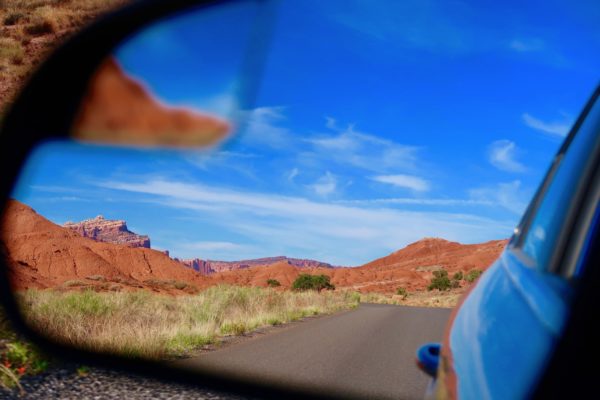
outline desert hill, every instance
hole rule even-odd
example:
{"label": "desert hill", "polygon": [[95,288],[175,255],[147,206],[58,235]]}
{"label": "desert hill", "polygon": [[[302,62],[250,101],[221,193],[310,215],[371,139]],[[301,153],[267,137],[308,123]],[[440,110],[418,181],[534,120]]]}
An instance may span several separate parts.
{"label": "desert hill", "polygon": [[[395,293],[399,286],[409,291],[425,290],[434,272],[442,267],[452,274],[458,271],[466,273],[474,269],[485,270],[500,255],[508,240],[499,240],[476,244],[463,244],[438,238],[425,238],[388,255],[358,267],[338,268],[317,261],[288,258],[283,256],[233,262],[213,262],[224,263],[224,269],[207,275],[190,265],[168,256],[168,252],[162,252],[143,247],[132,247],[130,242],[107,243],[83,236],[78,231],[56,225],[38,214],[31,208],[15,200],[11,200],[8,205],[0,232],[4,244],[2,249],[9,263],[13,284],[18,289],[74,286],[72,287],[90,286],[104,290],[118,290],[117,285],[121,288],[146,288],[162,292],[175,293],[213,285],[224,284],[251,286],[267,286],[267,279],[279,280],[282,289],[290,288],[298,275],[304,273],[329,275],[335,287],[367,292]],[[118,229],[114,233],[110,228],[118,240],[123,231]],[[202,261],[207,269],[213,261]],[[100,235],[100,240],[107,240],[106,236]],[[94,222],[105,223],[103,219]]]}
{"label": "desert hill", "polygon": [[7,205],[0,233],[8,262],[13,285],[18,289],[55,287],[60,286],[99,286],[103,289],[117,290],[121,288],[146,288],[162,292],[174,292],[191,289],[191,285],[201,287],[206,285],[203,277],[172,259],[162,252],[142,247],[134,248],[124,244],[115,244],[99,242],[82,236],[76,232],[55,224],[38,214],[32,208],[12,199]]}
{"label": "desert hill", "polygon": [[331,282],[339,288],[346,288],[364,292],[395,293],[399,286],[411,291],[423,290],[427,287],[434,271],[444,267],[451,274],[458,271],[467,272],[474,269],[485,270],[500,255],[508,240],[499,240],[478,244],[462,244],[436,238],[425,238],[391,254],[358,267],[348,268],[298,268],[288,262],[282,261],[271,265],[254,267],[210,275],[208,280],[213,284],[223,283],[254,286],[267,286],[266,279],[277,279],[284,288],[290,288],[295,278],[301,273],[324,274],[331,277]]}

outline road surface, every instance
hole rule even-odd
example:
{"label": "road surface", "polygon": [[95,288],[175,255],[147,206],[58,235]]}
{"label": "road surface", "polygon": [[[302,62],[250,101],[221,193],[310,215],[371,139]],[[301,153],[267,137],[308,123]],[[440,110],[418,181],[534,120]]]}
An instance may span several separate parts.
{"label": "road surface", "polygon": [[378,399],[422,399],[429,379],[415,366],[415,351],[422,343],[441,340],[446,322],[450,313],[450,309],[411,307],[370,304],[362,304],[355,310],[303,322],[286,329],[254,338],[180,362],[179,366],[186,368],[198,367],[231,376],[237,376],[257,382],[271,383],[302,389],[321,389],[327,393],[344,397],[359,397]]}

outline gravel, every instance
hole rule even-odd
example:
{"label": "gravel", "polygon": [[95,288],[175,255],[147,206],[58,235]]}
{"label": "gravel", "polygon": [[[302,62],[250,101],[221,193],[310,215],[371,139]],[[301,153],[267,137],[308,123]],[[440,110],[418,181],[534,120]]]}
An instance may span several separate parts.
{"label": "gravel", "polygon": [[123,374],[115,371],[91,368],[86,375],[79,375],[76,366],[63,365],[36,376],[26,376],[20,380],[25,393],[21,396],[17,388],[11,391],[0,387],[0,399],[17,399],[21,400],[38,399],[75,399],[79,400],[132,399],[183,399],[228,400],[250,400],[250,399],[221,393],[181,384],[174,384],[166,383],[141,376]]}

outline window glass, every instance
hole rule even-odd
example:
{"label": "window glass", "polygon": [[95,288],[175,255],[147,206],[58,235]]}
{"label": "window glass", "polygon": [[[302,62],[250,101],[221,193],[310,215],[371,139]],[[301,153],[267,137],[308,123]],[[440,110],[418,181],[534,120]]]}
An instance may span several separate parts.
{"label": "window glass", "polygon": [[552,179],[545,193],[537,211],[525,235],[522,250],[532,258],[538,269],[547,270],[549,266],[550,258],[555,247],[564,221],[567,216],[578,187],[583,169],[595,145],[600,127],[600,104],[596,101],[564,155],[557,156],[562,158]]}

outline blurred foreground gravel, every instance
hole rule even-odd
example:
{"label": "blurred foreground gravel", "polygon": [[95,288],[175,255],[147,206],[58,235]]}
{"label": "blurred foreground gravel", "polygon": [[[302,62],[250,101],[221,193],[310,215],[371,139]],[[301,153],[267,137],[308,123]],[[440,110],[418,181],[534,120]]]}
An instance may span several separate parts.
{"label": "blurred foreground gravel", "polygon": [[84,400],[91,399],[95,400],[114,399],[182,399],[231,400],[251,400],[247,398],[239,397],[179,384],[170,384],[135,375],[125,375],[111,370],[91,369],[86,376],[80,376],[75,366],[60,366],[37,376],[24,377],[21,381],[25,393],[21,396],[17,388],[12,391],[0,388],[0,399],[19,399],[23,400],[34,399],[71,399]]}

